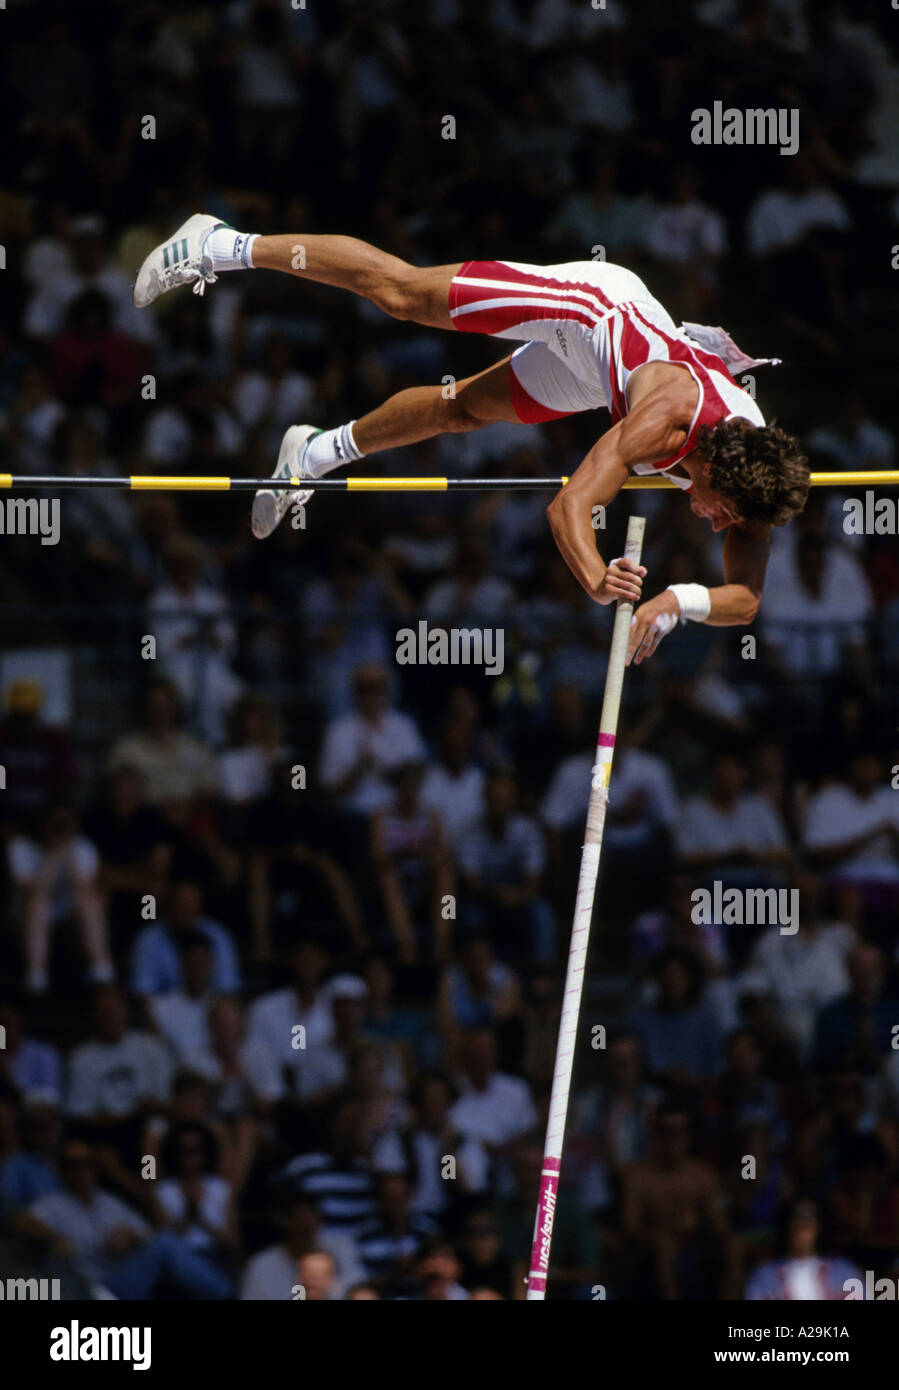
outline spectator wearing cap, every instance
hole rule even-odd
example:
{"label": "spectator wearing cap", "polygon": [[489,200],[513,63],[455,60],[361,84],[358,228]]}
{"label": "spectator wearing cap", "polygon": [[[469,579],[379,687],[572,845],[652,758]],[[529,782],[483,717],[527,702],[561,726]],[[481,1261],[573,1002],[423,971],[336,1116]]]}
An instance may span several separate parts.
{"label": "spectator wearing cap", "polygon": [[34,829],[34,818],[49,805],[65,797],[73,790],[77,777],[77,764],[68,734],[63,728],[45,722],[41,717],[45,693],[39,682],[27,677],[15,677],[4,690],[5,713],[0,720],[0,764],[5,768],[7,783],[0,805],[0,822],[24,832]]}

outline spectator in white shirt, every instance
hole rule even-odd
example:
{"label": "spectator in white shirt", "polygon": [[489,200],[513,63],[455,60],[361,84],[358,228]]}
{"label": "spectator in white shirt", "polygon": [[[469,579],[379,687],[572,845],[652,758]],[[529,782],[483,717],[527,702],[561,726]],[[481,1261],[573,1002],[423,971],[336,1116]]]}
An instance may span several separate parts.
{"label": "spectator in white shirt", "polygon": [[762,635],[777,666],[790,675],[815,679],[833,675],[845,663],[863,659],[867,624],[874,611],[870,587],[861,564],[845,546],[827,541],[822,535],[802,530],[773,549],[766,579],[766,597],[762,612]]}
{"label": "spectator in white shirt", "polygon": [[[412,1208],[435,1219],[445,1219],[455,1207],[460,1196],[485,1192],[489,1177],[489,1157],[480,1140],[459,1129],[454,1122],[451,1108],[456,1095],[447,1078],[438,1072],[429,1072],[418,1078],[413,1097],[415,1112],[413,1122],[407,1126],[387,1128],[372,1146],[372,1166],[378,1173],[399,1172],[405,1174],[412,1184]],[[452,1154],[456,1161],[456,1179],[451,1185],[443,1178],[445,1154]]]}
{"label": "spectator in white shirt", "polygon": [[272,333],[263,346],[260,367],[243,372],[237,379],[234,395],[235,410],[245,429],[255,431],[263,429],[273,442],[282,435],[286,428],[297,420],[309,417],[309,409],[314,400],[314,384],[310,377],[293,369],[290,338],[281,333]]}
{"label": "spectator in white shirt", "polygon": [[681,311],[688,319],[700,315],[717,289],[719,263],[728,250],[724,220],[720,214],[698,198],[696,171],[690,164],[675,165],[670,177],[670,197],[649,217],[646,235],[646,248],[657,261],[677,271]]}
{"label": "spectator in white shirt", "polygon": [[224,737],[226,712],[241,691],[242,683],[231,669],[236,647],[236,635],[224,595],[203,577],[204,549],[191,536],[177,534],[169,539],[164,554],[169,581],[150,596],[147,617],[157,642],[157,658],[161,660],[203,735],[213,744],[222,744]]}
{"label": "spectator in white shirt", "polygon": [[390,804],[394,797],[388,775],[404,763],[422,761],[425,756],[425,748],[415,722],[408,716],[387,707],[387,672],[379,665],[369,664],[356,668],[353,685],[356,711],[332,722],[326,730],[320,763],[321,782],[343,806],[365,816]]}
{"label": "spectator in white shirt", "polygon": [[747,237],[750,255],[762,257],[799,245],[811,231],[822,228],[844,230],[849,228],[851,221],[845,205],[837,193],[821,185],[814,159],[800,149],[787,161],[789,186],[772,188],[759,195],[750,208],[748,216]]}
{"label": "spectator in white shirt", "polygon": [[69,304],[85,290],[98,290],[106,297],[112,308],[114,325],[117,331],[138,342],[151,342],[157,338],[157,327],[152,317],[140,314],[133,304],[131,279],[111,261],[105,259],[103,240],[104,230],[102,219],[94,216],[83,216],[73,220],[69,227],[68,259],[49,273],[43,273],[25,311],[25,330],[31,338],[50,338],[61,329]]}
{"label": "spectator in white shirt", "polygon": [[796,934],[784,934],[779,926],[770,926],[756,942],[738,986],[741,993],[759,994],[770,1002],[774,1023],[790,1041],[800,1062],[807,1062],[813,1045],[817,1013],[822,1007],[845,994],[849,988],[848,957],[856,940],[854,929],[843,923],[825,919],[820,914],[820,891],[816,879],[807,872],[793,878],[799,897],[799,926]]}
{"label": "spectator in white shirt", "polygon": [[364,1278],[364,1272],[355,1241],[348,1233],[332,1227],[320,1227],[315,1200],[307,1196],[298,1196],[289,1200],[283,1215],[284,1234],[281,1241],[262,1250],[248,1261],[243,1273],[239,1296],[242,1301],[289,1301],[295,1296],[293,1290],[301,1281],[298,1273],[300,1261],[313,1252],[324,1252],[332,1257],[336,1270],[339,1295]]}
{"label": "spectator in white shirt", "polygon": [[77,924],[81,945],[88,964],[89,978],[94,982],[110,981],[116,976],[110,954],[108,926],[104,900],[99,889],[100,857],[93,843],[78,832],[78,821],[67,806],[51,806],[42,818],[35,840],[18,833],[7,843],[7,864],[17,895],[25,948],[28,989],[36,995],[47,991],[51,927],[71,914]]}
{"label": "spectator in white shirt", "polygon": [[232,707],[228,716],[229,746],[219,755],[218,764],[222,795],[231,806],[242,807],[266,795],[271,790],[273,769],[278,755],[278,727],[272,710],[261,697],[249,694],[240,697]]}
{"label": "spectator in white shirt", "polygon": [[142,1185],[136,1160],[145,1120],[166,1107],[170,1097],[173,1066],[163,1042],[148,1033],[129,1029],[126,997],[116,985],[98,986],[92,1001],[92,1038],[75,1048],[69,1059],[66,1113],[91,1139],[104,1145],[107,1172],[126,1190],[142,1196]]}
{"label": "spectator in white shirt", "polygon": [[214,960],[211,942],[202,932],[190,931],[178,939],[183,984],[181,988],[150,996],[147,1001],[148,1012],[158,1032],[169,1046],[177,1063],[186,1065],[191,1056],[206,1049],[209,1042],[209,1010],[212,999],[212,984]]}
{"label": "spectator in white shirt", "polygon": [[481,1028],[471,1031],[465,1041],[463,1070],[460,1079],[461,1096],[451,1108],[450,1117],[453,1124],[491,1149],[498,1150],[531,1130],[537,1121],[537,1113],[528,1083],[523,1079],[498,1071],[496,1040],[491,1029]]}
{"label": "spectator in white shirt", "polygon": [[213,754],[206,744],[181,731],[181,710],[174,685],[166,679],[154,678],[145,690],[143,720],[139,729],[120,738],[113,746],[108,765],[112,772],[123,766],[137,769],[144,777],[147,801],[154,805],[171,802],[182,803],[211,794],[218,789],[218,777]]}
{"label": "spectator in white shirt", "polygon": [[688,267],[710,259],[719,259],[726,251],[726,238],[723,220],[720,215],[697,198],[697,181],[695,168],[687,164],[680,164],[674,169],[671,180],[671,197],[650,218],[647,233],[647,248],[658,260]]}
{"label": "spectator in white shirt", "polygon": [[[175,403],[163,405],[151,414],[143,435],[142,452],[149,461],[168,471],[185,471],[193,465],[199,471],[227,471],[227,463],[238,451],[244,443],[243,431],[234,416],[218,402],[208,378],[198,369],[184,366],[174,379]],[[201,470],[201,462],[208,466]]]}
{"label": "spectator in white shirt", "polygon": [[456,847],[484,813],[485,772],[471,757],[472,732],[469,720],[457,717],[447,721],[441,734],[439,758],[425,773],[420,796],[422,806],[439,813],[452,846]]}
{"label": "spectator in white shirt", "polygon": [[290,982],[286,987],[263,995],[251,1005],[248,1018],[248,1036],[251,1041],[259,1040],[266,1046],[282,1075],[292,1086],[310,1051],[327,1046],[335,1035],[330,993],[322,983],[328,962],[328,955],[317,941],[307,938],[295,943],[290,952]]}
{"label": "spectator in white shirt", "polygon": [[[605,834],[605,845],[613,850],[647,850],[660,829],[672,831],[679,815],[679,804],[671,773],[662,759],[635,746],[625,736],[616,752],[614,801],[610,805]],[[585,819],[595,756],[590,751],[571,755],[560,763],[545,794],[540,813],[544,825],[557,832],[576,828],[580,833]]]}
{"label": "spectator in white shirt", "polygon": [[734,879],[734,874],[748,874],[756,884],[787,866],[792,858],[786,832],[778,813],[766,798],[745,790],[746,775],[740,760],[729,752],[719,752],[712,761],[708,792],[687,799],[677,833],[677,844],[683,868]]}
{"label": "spectator in white shirt", "polygon": [[811,862],[823,871],[832,883],[854,885],[867,897],[877,899],[885,889],[891,900],[899,901],[899,799],[884,779],[887,771],[876,750],[860,750],[848,758],[843,778],[826,785],[810,799],[806,813],[803,840]]}
{"label": "spectator in white shirt", "polygon": [[823,424],[811,430],[805,440],[808,448],[828,457],[828,467],[837,470],[893,469],[895,456],[895,439],[892,433],[871,420],[862,391],[848,386],[835,394],[832,411]]}
{"label": "spectator in white shirt", "polygon": [[243,1007],[240,1000],[221,994],[210,1003],[207,1018],[207,1035],[204,1045],[184,1060],[188,1069],[212,1081],[216,1088],[215,1113],[225,1121],[232,1122],[239,1135],[255,1116],[265,1116],[272,1105],[284,1095],[285,1085],[279,1066],[267,1043],[260,1037],[248,1037]]}
{"label": "spectator in white shirt", "polygon": [[44,1194],[29,1207],[27,1214],[30,1235],[57,1253],[69,1255],[79,1272],[95,1285],[122,1300],[151,1298],[163,1277],[188,1296],[225,1300],[233,1295],[231,1279],[211,1262],[188,1247],[174,1232],[156,1232],[126,1203],[97,1186],[97,1156],[86,1143],[73,1139],[66,1141],[60,1157],[61,1189]]}
{"label": "spectator in white shirt", "polygon": [[231,1183],[218,1172],[220,1156],[218,1143],[212,1130],[204,1124],[187,1122],[172,1126],[162,1142],[161,1155],[164,1176],[156,1188],[155,1199],[164,1227],[175,1232],[191,1250],[221,1264],[237,1246],[237,1226],[234,1193]]}
{"label": "spectator in white shirt", "polygon": [[286,1087],[282,1070],[266,1043],[258,1037],[248,1038],[243,1007],[238,999],[223,995],[213,1001],[208,1010],[208,1039],[204,1046],[186,1059],[187,1076],[205,1080],[212,1088],[212,1099],[208,1107],[209,1120],[220,1127],[226,1148],[222,1171],[227,1174],[236,1193],[241,1193],[250,1174],[274,1107],[284,1096]]}

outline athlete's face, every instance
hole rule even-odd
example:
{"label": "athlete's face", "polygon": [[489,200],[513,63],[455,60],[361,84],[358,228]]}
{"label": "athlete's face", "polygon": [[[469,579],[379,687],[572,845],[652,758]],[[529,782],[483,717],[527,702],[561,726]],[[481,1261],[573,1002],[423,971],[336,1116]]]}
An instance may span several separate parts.
{"label": "athlete's face", "polygon": [[741,517],[732,503],[728,502],[712,489],[702,476],[695,477],[689,495],[691,510],[699,517],[706,519],[711,523],[713,530],[717,532],[741,521]]}

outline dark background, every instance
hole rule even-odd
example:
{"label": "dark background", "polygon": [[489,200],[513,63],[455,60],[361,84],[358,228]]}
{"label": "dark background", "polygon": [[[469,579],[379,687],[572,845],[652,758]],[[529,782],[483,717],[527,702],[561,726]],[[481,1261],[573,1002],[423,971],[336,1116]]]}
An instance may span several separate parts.
{"label": "dark background", "polygon": [[[301,527],[254,543],[241,497],[64,493],[59,546],[7,534],[0,543],[4,871],[0,983],[28,1038],[56,1051],[4,1059],[0,1177],[10,1273],[45,1255],[18,1220],[36,1191],[8,1177],[21,1171],[52,1187],[61,1132],[95,1144],[104,1188],[166,1225],[136,1157],[187,1120],[215,1136],[237,1217],[237,1244],[201,1246],[238,1288],[250,1257],[273,1242],[309,1154],[338,1209],[345,1175],[334,1156],[334,1115],[361,1130],[348,1229],[383,1296],[441,1296],[417,1257],[430,1240],[454,1245],[446,1278],[516,1297],[527,1251],[585,799],[552,785],[566,757],[591,753],[612,615],[583,599],[550,543],[542,496],[315,498]],[[1,468],[15,473],[269,473],[286,424],[351,420],[402,386],[463,376],[503,355],[492,345],[399,325],[347,296],[265,273],[222,276],[201,299],[183,288],[143,315],[130,309],[130,285],[144,255],[193,211],[215,212],[242,230],[353,233],[420,265],[477,258],[549,263],[603,256],[636,269],[675,317],[725,325],[747,351],[785,359],[755,375],[761,409],[801,436],[816,470],[894,467],[899,162],[893,134],[899,95],[895,13],[885,2],[587,5],[519,0],[319,5],[276,3],[174,6],[11,3],[3,22],[0,374]],[[853,872],[854,853],[807,843],[809,811],[828,788],[886,808],[899,755],[895,695],[899,578],[895,535],[847,538],[840,505],[854,489],[820,491],[776,543],[754,650],[741,630],[679,630],[627,682],[621,729],[631,746],[616,766],[558,1226],[554,1296],[639,1298],[740,1296],[754,1268],[782,1253],[782,1203],[809,1197],[817,1254],[894,1274],[899,1235],[896,937],[899,864],[894,831],[870,871]],[[324,979],[389,970],[394,998],[337,1041],[331,1087],[310,1097],[295,1092],[229,1109],[218,1081],[185,1105],[126,1076],[123,1114],[72,1113],[72,1057],[94,1028],[68,851],[84,842],[89,909],[107,936],[136,1031],[160,1027],[131,975],[143,893],[155,894],[164,923],[188,881],[241,956],[240,1010],[284,984],[295,942],[315,938]],[[320,754],[330,727],[352,710],[354,669],[381,664],[390,703],[414,720],[429,775],[447,735],[519,821],[485,826],[473,792],[470,839],[494,838],[507,901],[472,884],[470,847],[435,851],[435,822],[416,800],[386,812],[387,859],[373,850],[371,808],[334,795]],[[490,1032],[522,1126],[492,1144],[485,1185],[411,1221],[377,1206],[372,1145],[415,1126],[416,1081],[435,1067],[463,1092],[474,1024]],[[375,458],[354,473],[568,474],[608,421],[585,415],[541,428],[504,426]],[[619,498],[599,546],[618,555],[630,505],[647,512],[648,594],[674,581],[718,582],[720,544],[675,495]],[[759,928],[693,926],[688,895],[717,878],[743,886],[799,887],[805,920],[793,956],[758,956]],[[394,664],[397,628],[452,617],[504,628],[505,675]],[[692,144],[692,110],[725,106],[799,108],[799,152]],[[665,1242],[630,1210],[643,1181],[668,1168],[687,1124],[702,1218]],[[163,679],[174,681],[183,743],[157,726],[148,744],[185,784],[174,796],[144,783],[125,821],[110,812],[110,768],[133,765],[149,700],[165,723]],[[695,802],[708,821],[758,797],[781,829],[777,855],[752,842],[716,856],[702,840]],[[29,977],[24,947],[46,903],[54,916],[49,981]],[[482,998],[462,969],[467,939],[484,935],[494,959]],[[388,883],[399,883],[418,944],[399,951]],[[448,945],[431,930],[438,885],[457,895]],[[26,882],[17,863],[61,862],[57,884]],[[44,1169],[31,1163],[35,1109],[49,1128]],[[276,798],[284,767],[305,766],[307,787]],[[764,1147],[761,1176],[750,1190],[739,1161]],[[413,1197],[420,1181],[405,1137],[398,1144]],[[439,613],[433,589],[451,574],[457,582]],[[140,658],[145,634],[159,638],[155,664]],[[609,1048],[589,1047],[596,1023],[609,1029]],[[160,1179],[182,1180],[171,1154]],[[480,1221],[490,1257],[474,1255]]]}

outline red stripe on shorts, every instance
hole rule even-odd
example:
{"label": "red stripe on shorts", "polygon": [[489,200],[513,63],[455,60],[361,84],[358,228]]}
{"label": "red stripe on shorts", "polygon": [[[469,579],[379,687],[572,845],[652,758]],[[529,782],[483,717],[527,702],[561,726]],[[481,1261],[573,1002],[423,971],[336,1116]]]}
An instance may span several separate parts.
{"label": "red stripe on shorts", "polygon": [[[610,302],[596,287],[585,282],[557,280],[530,272],[520,272],[498,262],[467,262],[451,283],[448,308],[458,330],[493,335],[531,321],[542,320],[575,321],[589,328],[594,328]],[[477,279],[488,279],[499,282],[490,287],[473,283]],[[470,308],[482,302],[489,306],[482,309]],[[509,301],[499,306],[495,300]],[[462,308],[468,309],[468,313],[457,313]]]}

